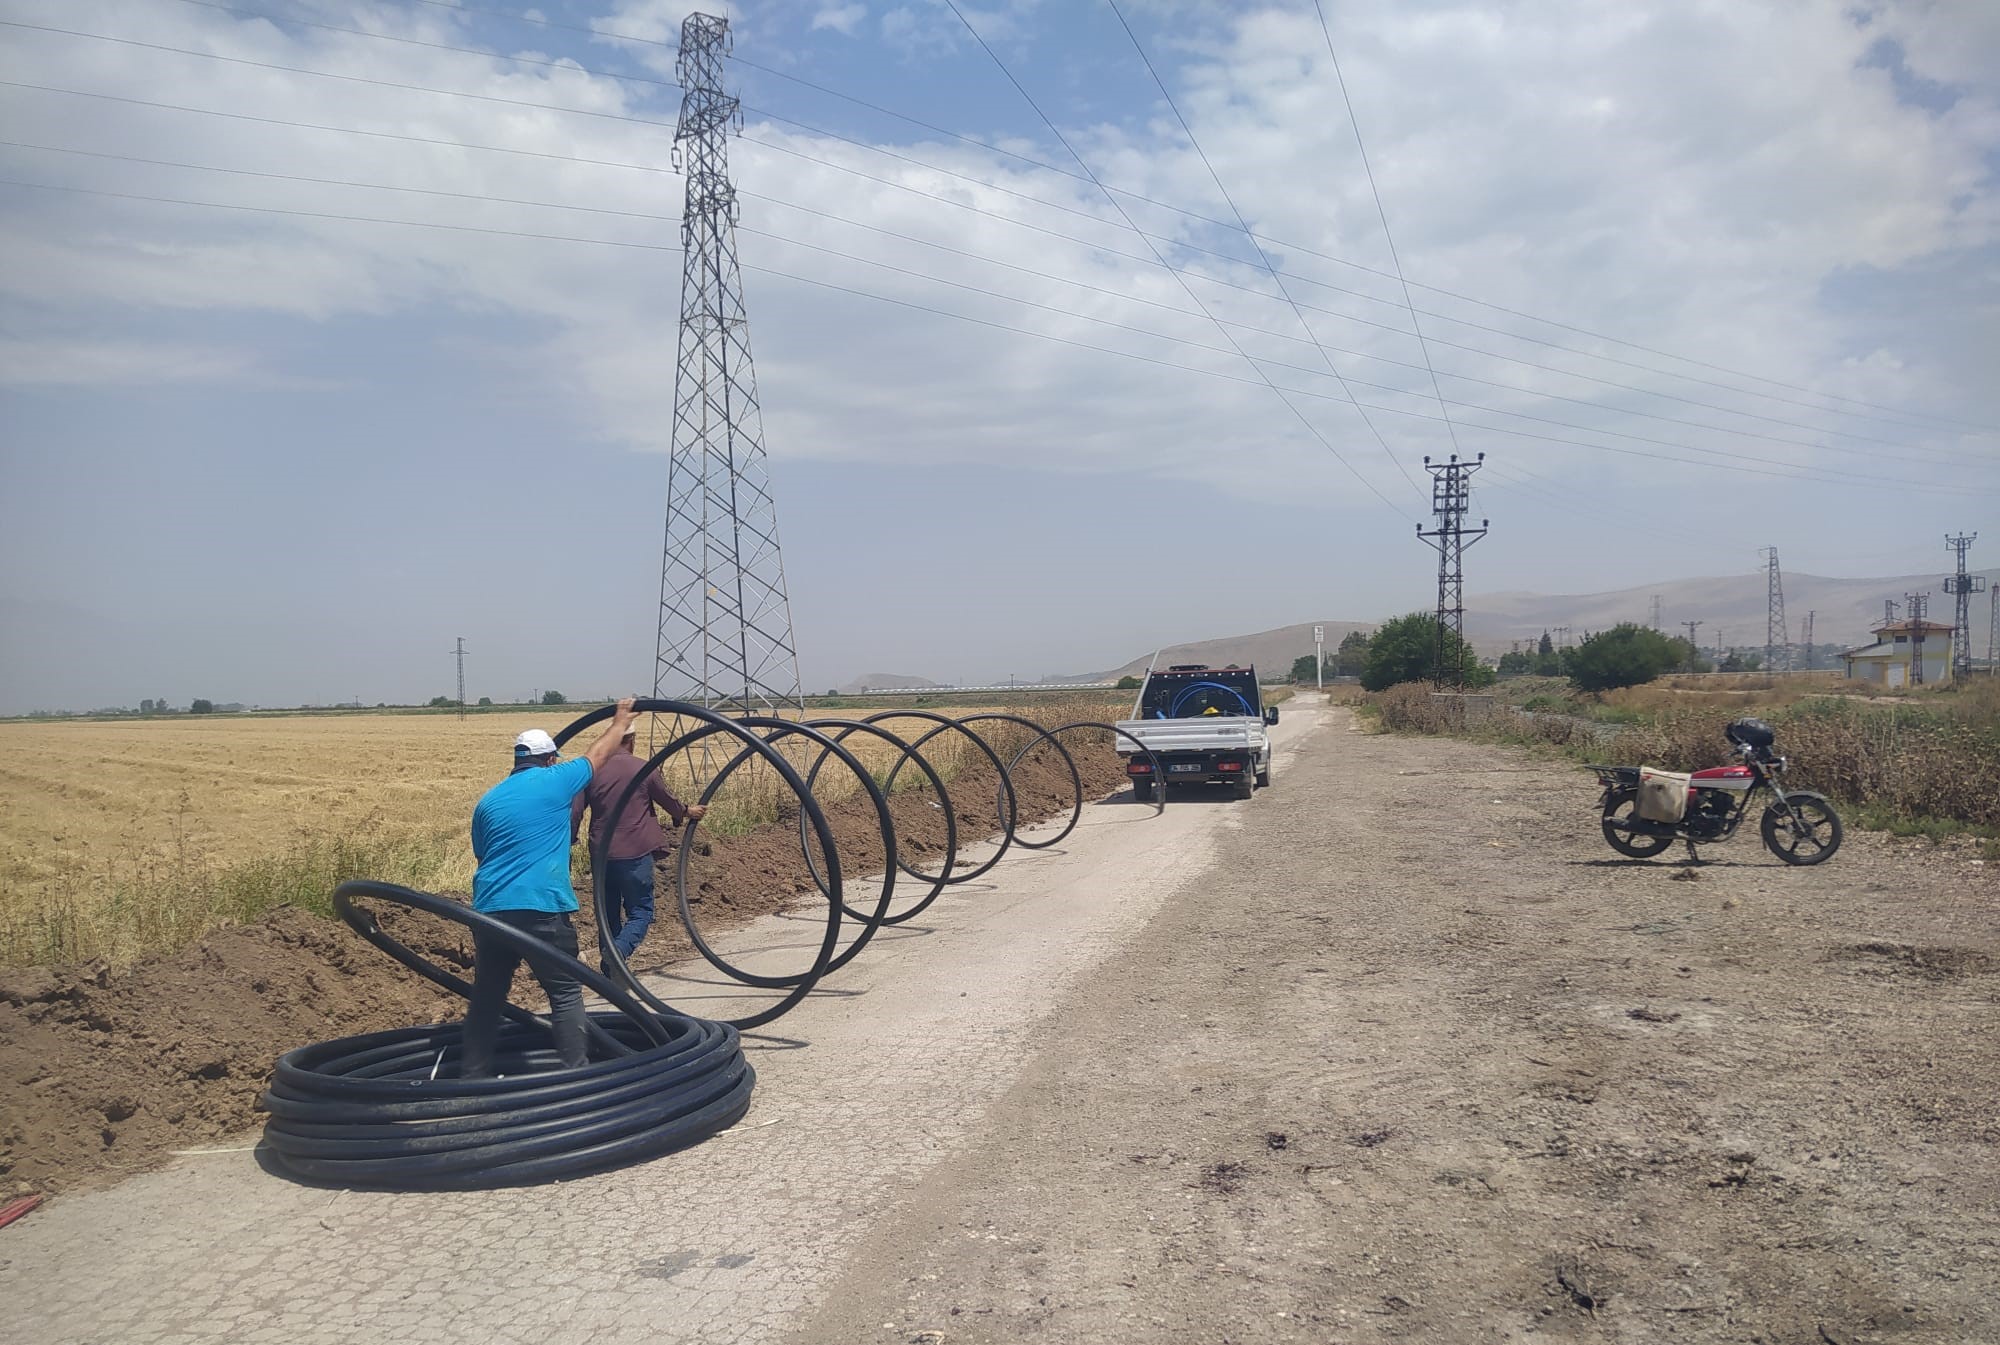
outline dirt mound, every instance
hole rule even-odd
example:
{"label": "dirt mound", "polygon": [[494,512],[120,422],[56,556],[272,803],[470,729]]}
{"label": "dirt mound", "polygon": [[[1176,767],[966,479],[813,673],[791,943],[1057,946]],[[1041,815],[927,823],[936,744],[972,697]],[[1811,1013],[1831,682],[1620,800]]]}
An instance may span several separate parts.
{"label": "dirt mound", "polygon": [[[463,1003],[403,969],[341,925],[287,907],[252,924],[219,930],[181,953],[121,971],[104,967],[0,969],[0,1094],[8,1099],[0,1125],[0,1192],[73,1188],[151,1167],[173,1152],[237,1134],[258,1122],[257,1101],[278,1056],[297,1046],[342,1036],[458,1017]],[[745,836],[700,842],[692,901],[705,933],[792,907],[813,885],[800,854],[795,813]],[[881,855],[878,815],[864,795],[827,810],[848,868],[847,904],[872,910]],[[467,931],[431,917],[378,904],[383,928],[448,970],[470,977],[471,941]],[[899,852],[919,869],[931,871],[944,846],[943,814],[923,792],[891,796]],[[1013,773],[1022,819],[1067,813],[1075,794],[1066,769],[1033,753]],[[659,873],[659,917],[634,966],[644,971],[687,957],[693,949],[674,909],[671,864]],[[971,771],[951,786],[962,848],[999,830],[990,767],[986,780]],[[1124,777],[1107,752],[1076,750],[1087,800],[1103,796]],[[594,910],[586,882],[576,923],[584,957],[595,962]],[[525,967],[516,979],[514,1001],[541,1010],[542,994]],[[897,903],[925,889],[905,878]]]}
{"label": "dirt mound", "polygon": [[117,1175],[152,1164],[168,1151],[239,1132],[254,1120],[255,1105],[277,1054],[322,1038],[436,1020],[445,1000],[342,927],[292,908],[251,925],[221,930],[181,953],[122,972],[96,966],[62,970],[30,969],[0,972],[0,1089],[9,1098],[0,1137],[0,1182],[41,1189],[70,1185],[87,1176]]}

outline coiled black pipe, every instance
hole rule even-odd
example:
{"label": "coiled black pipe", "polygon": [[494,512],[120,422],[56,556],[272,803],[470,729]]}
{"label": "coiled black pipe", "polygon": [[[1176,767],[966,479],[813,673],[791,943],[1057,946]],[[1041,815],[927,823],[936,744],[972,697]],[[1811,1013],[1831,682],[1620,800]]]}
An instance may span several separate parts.
{"label": "coiled black pipe", "polygon": [[556,1068],[543,1021],[516,1009],[500,1033],[497,1079],[455,1078],[463,1034],[461,1024],[395,1029],[303,1047],[281,1056],[266,1094],[265,1151],[275,1166],[299,1178],[348,1186],[404,1190],[481,1188],[548,1181],[659,1156],[728,1127],[746,1112],[755,1078],[734,1028],[682,1015],[648,1013],[608,979],[542,941],[453,901],[383,883],[355,881],[337,888],[334,908],[357,932],[442,983],[466,993],[470,989],[383,933],[363,899],[386,901],[439,916],[510,945],[535,966],[564,970],[608,999],[620,1012],[589,1016],[592,1043],[609,1043],[611,1056],[573,1069]]}
{"label": "coiled black pipe", "polygon": [[[744,744],[702,793],[706,803],[738,766],[758,757],[770,764],[799,799],[801,847],[827,908],[826,929],[811,967],[795,976],[762,977],[732,966],[706,945],[687,907],[687,858],[696,822],[685,828],[676,871],[677,905],[702,956],[734,980],[788,992],[764,1011],[730,1022],[711,1022],[676,1011],[639,984],[613,946],[601,904],[598,920],[609,976],[459,902],[387,884],[356,880],[336,889],[335,911],[370,943],[437,984],[469,998],[471,985],[387,934],[364,901],[381,900],[444,918],[511,947],[534,967],[564,971],[606,999],[618,1011],[588,1016],[593,1061],[574,1070],[557,1067],[546,1020],[508,1002],[498,1044],[501,1078],[457,1079],[463,1029],[456,1023],[361,1035],[301,1048],[282,1056],[266,1094],[266,1150],[275,1166],[301,1179],[387,1189],[466,1189],[553,1180],[665,1154],[731,1125],[747,1109],[755,1075],[742,1053],[737,1029],[766,1024],[796,1005],[827,972],[851,960],[879,927],[913,916],[949,885],[989,872],[1016,839],[1019,817],[1011,770],[1044,741],[1066,762],[1075,793],[1069,819],[1060,832],[1029,847],[1054,846],[1079,824],[1083,799],[1082,773],[1057,735],[1090,728],[1128,739],[1160,769],[1149,747],[1115,725],[1080,720],[1049,730],[1017,716],[994,714],[955,720],[922,711],[888,711],[858,722],[728,719],[680,701],[642,700],[637,711],[692,717],[701,725],[655,752],[612,806],[612,828],[648,775],[673,754],[716,735],[732,735]],[[856,773],[877,812],[884,850],[884,882],[872,912],[844,906],[836,838],[810,786],[830,756]],[[917,875],[898,853],[886,791],[840,741],[858,731],[885,739],[901,753],[887,783],[911,763],[924,774],[946,814],[946,857],[938,876]],[[994,856],[956,876],[956,816],[943,780],[920,750],[929,740],[952,730],[967,736],[995,769],[1001,830]],[[971,722],[1010,721],[1036,735],[1006,763]],[[820,749],[808,777],[801,777],[771,741],[800,736]],[[889,915],[898,870],[923,878],[932,889],[910,909]],[[898,716],[935,725],[911,743],[878,726]],[[608,706],[580,717],[557,736],[558,746],[612,713]],[[862,926],[848,947],[838,948],[842,913]],[[603,858],[593,874],[602,891]]]}

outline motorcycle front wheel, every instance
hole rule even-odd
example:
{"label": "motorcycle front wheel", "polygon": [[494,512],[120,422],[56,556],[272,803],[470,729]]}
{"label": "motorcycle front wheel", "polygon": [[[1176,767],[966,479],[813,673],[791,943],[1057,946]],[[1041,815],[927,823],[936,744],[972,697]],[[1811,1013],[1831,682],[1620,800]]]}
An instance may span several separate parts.
{"label": "motorcycle front wheel", "polygon": [[1673,844],[1673,836],[1654,836],[1622,829],[1619,824],[1627,827],[1636,820],[1637,793],[1633,790],[1621,790],[1613,793],[1605,800],[1601,825],[1604,837],[1611,847],[1629,857],[1643,859],[1658,855]]}
{"label": "motorcycle front wheel", "polygon": [[1805,792],[1792,792],[1784,795],[1782,801],[1769,806],[1762,815],[1761,832],[1765,846],[1784,863],[1801,866],[1818,864],[1832,857],[1843,841],[1843,827],[1838,815],[1823,796]]}

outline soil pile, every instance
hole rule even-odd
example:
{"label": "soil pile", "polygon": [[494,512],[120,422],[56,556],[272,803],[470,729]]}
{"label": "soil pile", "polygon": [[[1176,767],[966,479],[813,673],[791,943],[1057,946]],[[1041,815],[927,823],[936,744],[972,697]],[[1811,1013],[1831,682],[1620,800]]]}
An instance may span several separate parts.
{"label": "soil pile", "polygon": [[255,1121],[256,1102],[278,1054],[321,1038],[433,1021],[449,1009],[444,998],[338,925],[289,907],[252,925],[223,929],[178,954],[120,972],[99,965],[59,970],[32,968],[0,971],[0,1090],[7,1098],[5,1122],[0,1125],[0,1182],[26,1189],[52,1189],[91,1175],[118,1175],[153,1164],[168,1151],[239,1132]]}

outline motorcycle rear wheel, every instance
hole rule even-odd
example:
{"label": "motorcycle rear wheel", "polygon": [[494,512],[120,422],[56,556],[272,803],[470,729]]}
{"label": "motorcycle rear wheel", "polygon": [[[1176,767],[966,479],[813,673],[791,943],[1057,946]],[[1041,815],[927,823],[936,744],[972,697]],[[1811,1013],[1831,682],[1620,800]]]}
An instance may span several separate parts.
{"label": "motorcycle rear wheel", "polygon": [[1618,790],[1605,801],[1601,825],[1604,837],[1614,850],[1633,858],[1646,859],[1660,854],[1673,844],[1675,837],[1646,835],[1618,829],[1613,823],[1630,823],[1636,820],[1637,791],[1633,790]]}
{"label": "motorcycle rear wheel", "polygon": [[[1841,845],[1844,833],[1840,818],[1824,797],[1809,792],[1791,792],[1783,795],[1783,801],[1767,807],[1762,816],[1761,835],[1768,850],[1786,864],[1799,866],[1815,865],[1831,858]],[[1787,803],[1799,819],[1796,825],[1786,810]]]}

